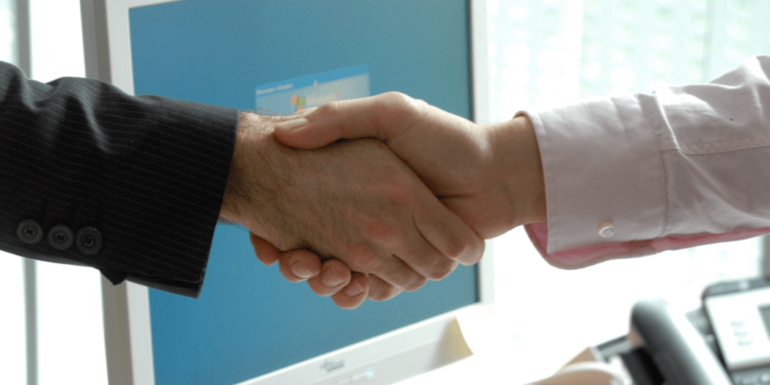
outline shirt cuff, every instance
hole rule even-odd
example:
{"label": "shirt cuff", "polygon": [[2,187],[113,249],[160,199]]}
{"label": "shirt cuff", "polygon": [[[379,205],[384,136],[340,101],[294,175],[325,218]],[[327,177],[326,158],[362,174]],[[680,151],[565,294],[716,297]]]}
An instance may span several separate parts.
{"label": "shirt cuff", "polygon": [[[584,247],[603,247],[659,237],[662,233],[665,215],[663,176],[662,164],[652,131],[647,120],[649,116],[659,116],[660,112],[644,111],[657,105],[653,95],[625,95],[616,97],[591,99],[548,110],[520,112],[516,115],[527,115],[534,126],[541,155],[546,189],[548,225],[527,225],[527,231],[540,251],[551,255],[559,251]],[[648,244],[634,244],[629,246],[635,256],[653,253]],[[601,234],[600,227],[614,226],[614,234]],[[575,263],[586,264],[591,261],[578,257]],[[590,258],[602,258],[595,254]],[[553,261],[562,264],[566,261]]]}
{"label": "shirt cuff", "polygon": [[545,260],[552,265],[562,268],[571,269],[585,267],[610,259],[626,258],[650,255],[670,250],[676,250],[714,243],[741,240],[763,235],[770,234],[770,228],[740,230],[728,233],[718,234],[707,233],[671,235],[656,239],[640,240],[579,247],[553,252],[549,252],[545,250],[549,237],[549,232],[547,223],[526,224],[525,229],[534,246]]}

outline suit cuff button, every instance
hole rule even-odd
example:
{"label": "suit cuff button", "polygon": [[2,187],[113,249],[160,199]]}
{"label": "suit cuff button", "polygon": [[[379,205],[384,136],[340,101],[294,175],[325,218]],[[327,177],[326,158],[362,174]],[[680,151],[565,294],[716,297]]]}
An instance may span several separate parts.
{"label": "suit cuff button", "polygon": [[102,247],[102,237],[99,231],[91,227],[86,227],[79,230],[76,236],[76,246],[81,253],[85,255],[94,255],[98,253]]}
{"label": "suit cuff button", "polygon": [[17,230],[17,235],[20,240],[25,243],[30,245],[35,244],[42,240],[43,236],[43,232],[42,228],[38,222],[34,220],[24,220],[18,225]]}
{"label": "suit cuff button", "polygon": [[74,242],[75,237],[73,231],[68,227],[64,225],[59,225],[52,227],[48,234],[48,241],[49,245],[55,249],[63,251],[69,249]]}
{"label": "suit cuff button", "polygon": [[616,230],[615,226],[610,222],[603,222],[603,223],[599,225],[598,232],[599,236],[606,239],[611,237],[615,234]]}

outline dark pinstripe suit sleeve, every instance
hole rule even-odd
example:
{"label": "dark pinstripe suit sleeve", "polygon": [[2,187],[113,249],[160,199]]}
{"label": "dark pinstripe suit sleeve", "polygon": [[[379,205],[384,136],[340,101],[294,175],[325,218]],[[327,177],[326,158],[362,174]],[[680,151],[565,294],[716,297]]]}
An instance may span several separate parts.
{"label": "dark pinstripe suit sleeve", "polygon": [[[205,273],[208,256],[225,189],[237,131],[238,114],[236,110],[150,96],[129,96],[110,85],[87,79],[64,78],[47,84],[27,80],[17,68],[0,62],[0,248],[8,252],[41,260],[90,266],[98,269],[115,284],[127,279],[165,290],[193,297],[199,296]],[[18,224],[29,219],[37,221],[45,234],[55,225],[66,225],[75,232],[86,227],[96,228],[102,236],[103,245],[96,255],[86,255],[74,246],[62,251],[52,248],[45,237],[36,244],[22,243],[17,233]]]}

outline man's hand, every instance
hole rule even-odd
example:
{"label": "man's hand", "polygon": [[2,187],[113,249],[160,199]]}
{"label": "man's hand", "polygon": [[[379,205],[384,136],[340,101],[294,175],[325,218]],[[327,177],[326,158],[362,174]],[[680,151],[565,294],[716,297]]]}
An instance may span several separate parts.
{"label": "man's hand", "polygon": [[387,93],[369,98],[329,103],[309,112],[301,118],[282,123],[275,128],[276,138],[284,144],[303,149],[319,148],[339,140],[371,137],[384,141],[394,153],[412,168],[441,200],[484,238],[488,239],[504,233],[520,224],[546,221],[545,191],[539,152],[534,131],[528,119],[522,116],[506,122],[481,126],[399,93]]}
{"label": "man's hand", "polygon": [[[376,300],[387,299],[401,290],[414,290],[422,286],[427,279],[440,279],[450,273],[458,263],[476,263],[483,253],[483,240],[461,220],[438,201],[418,177],[380,142],[372,140],[337,144],[315,151],[301,151],[280,146],[272,137],[272,125],[285,118],[267,117],[244,113],[241,120],[230,176],[221,215],[225,219],[243,224],[256,236],[251,238],[258,252],[263,240],[281,250],[308,249],[326,258],[337,258],[353,270],[368,275],[368,296]],[[356,296],[366,297],[367,284],[357,275],[346,276],[344,270],[341,279],[346,286],[343,292],[361,290]],[[288,272],[292,269],[291,260],[308,261],[300,251],[288,253],[282,271]],[[333,272],[337,264],[329,261],[322,267]],[[317,279],[322,280],[326,274],[320,274]]]}
{"label": "man's hand", "polygon": [[[272,245],[252,233],[250,237],[257,256],[260,261],[269,267],[278,261],[281,274],[291,282],[307,281],[311,289],[319,296],[330,296],[336,305],[342,308],[353,309],[361,305],[366,298],[369,291],[369,281],[364,274],[351,272],[347,265],[336,259],[330,259],[322,262],[318,256],[307,250],[296,250],[285,252],[281,252]],[[375,288],[377,292],[395,295],[400,292],[390,285],[384,283],[382,287]]]}

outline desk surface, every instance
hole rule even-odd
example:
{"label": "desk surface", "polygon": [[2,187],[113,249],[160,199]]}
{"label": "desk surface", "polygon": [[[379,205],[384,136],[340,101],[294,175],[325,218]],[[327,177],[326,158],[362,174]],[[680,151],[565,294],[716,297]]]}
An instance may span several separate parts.
{"label": "desk surface", "polygon": [[[475,354],[468,358],[427,373],[402,381],[394,385],[413,385],[436,384],[452,385],[483,384],[495,385],[499,384],[512,385],[526,384],[549,376],[556,372],[562,366],[585,348],[581,343],[567,340],[546,342],[535,344],[531,342],[517,341],[504,334],[513,334],[513,329],[503,329],[501,332],[499,326],[487,328],[491,330],[498,329],[497,333],[491,331],[468,342]],[[554,344],[560,345],[559,349],[554,349]],[[500,341],[512,341],[501,345]]]}

